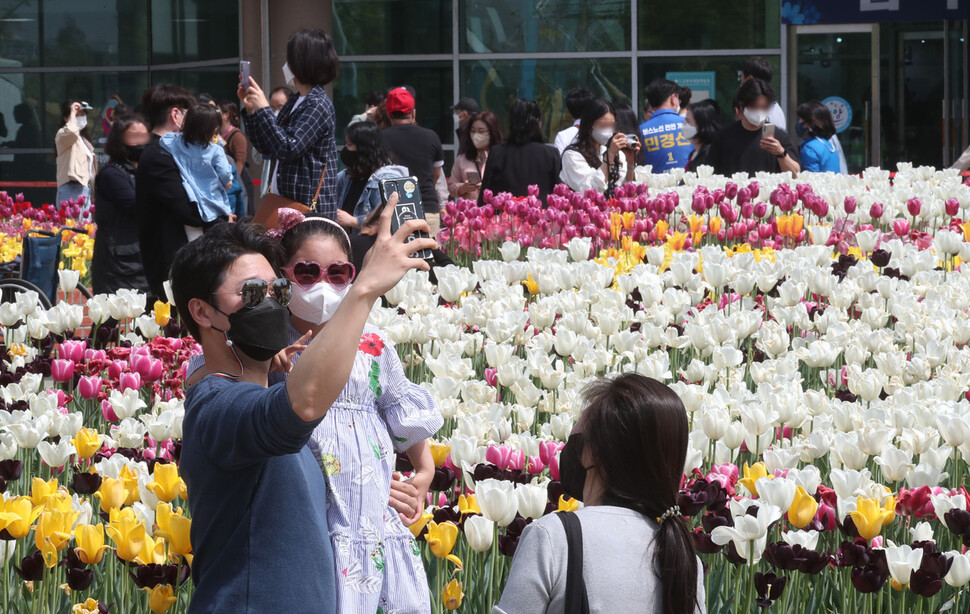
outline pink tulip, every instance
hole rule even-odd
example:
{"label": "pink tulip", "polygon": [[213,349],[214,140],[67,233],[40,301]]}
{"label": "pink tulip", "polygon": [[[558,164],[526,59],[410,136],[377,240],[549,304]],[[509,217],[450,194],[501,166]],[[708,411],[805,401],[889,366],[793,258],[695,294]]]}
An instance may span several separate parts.
{"label": "pink tulip", "polygon": [[533,475],[536,475],[540,473],[544,470],[546,465],[541,460],[538,456],[530,456],[527,461],[526,468],[527,472]]}
{"label": "pink tulip", "polygon": [[60,359],[54,359],[51,365],[51,374],[52,378],[55,382],[64,383],[71,381],[73,379],[75,371],[75,364],[72,360]]}
{"label": "pink tulip", "polygon": [[84,360],[86,347],[86,343],[82,341],[66,340],[59,345],[58,354],[60,358],[72,361],[76,363]]}
{"label": "pink tulip", "polygon": [[142,384],[141,377],[138,373],[123,373],[120,378],[120,391],[123,392],[129,389],[139,390]]}
{"label": "pink tulip", "polygon": [[763,202],[759,202],[754,206],[754,210],[753,212],[755,217],[763,219],[767,214],[767,204]]}
{"label": "pink tulip", "polygon": [[874,203],[871,207],[869,212],[870,216],[874,219],[879,219],[883,214],[884,210],[883,206],[879,203]]}
{"label": "pink tulip", "polygon": [[522,471],[525,467],[525,453],[521,450],[514,450],[509,456],[506,469],[517,471]]}
{"label": "pink tulip", "polygon": [[910,215],[914,217],[919,215],[921,210],[922,205],[920,199],[916,197],[910,198],[907,202],[907,209]]}
{"label": "pink tulip", "polygon": [[121,374],[125,371],[128,366],[126,362],[120,361],[110,361],[107,365],[108,375],[113,379],[120,378]]}
{"label": "pink tulip", "polygon": [[902,237],[909,235],[910,231],[910,221],[903,218],[898,218],[893,221],[893,227],[894,231],[897,236]]}
{"label": "pink tulip", "polygon": [[559,460],[559,455],[555,454],[550,460],[549,464],[550,476],[552,480],[560,481]]}
{"label": "pink tulip", "polygon": [[507,468],[512,451],[508,446],[502,445],[491,445],[486,452],[486,462],[490,463],[502,469]]}
{"label": "pink tulip", "polygon": [[856,210],[857,206],[857,202],[855,198],[850,196],[845,199],[843,206],[846,214],[852,215]]}
{"label": "pink tulip", "polygon": [[552,441],[541,441],[539,444],[539,458],[544,464],[548,465],[553,457],[555,457],[558,452],[564,445],[558,442]]}
{"label": "pink tulip", "polygon": [[106,421],[111,422],[117,422],[119,419],[115,413],[112,406],[108,400],[104,400],[101,404],[102,415]]}
{"label": "pink tulip", "polygon": [[150,356],[140,355],[131,357],[131,363],[132,369],[142,377],[142,379],[151,382],[156,381],[162,377],[164,370],[163,362]]}
{"label": "pink tulip", "polygon": [[79,381],[78,388],[81,397],[85,399],[95,399],[101,391],[103,383],[103,379],[98,376],[82,376]]}
{"label": "pink tulip", "polygon": [[956,198],[952,198],[945,201],[945,211],[947,215],[951,217],[955,217],[959,212],[960,206],[959,202]]}

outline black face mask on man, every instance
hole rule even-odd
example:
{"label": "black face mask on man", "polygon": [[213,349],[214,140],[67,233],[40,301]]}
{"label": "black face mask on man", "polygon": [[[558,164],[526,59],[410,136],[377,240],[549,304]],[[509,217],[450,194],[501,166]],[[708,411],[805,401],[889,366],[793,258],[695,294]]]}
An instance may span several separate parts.
{"label": "black face mask on man", "polygon": [[267,297],[254,307],[245,307],[231,314],[227,314],[230,326],[227,332],[214,327],[218,331],[226,334],[229,345],[240,350],[249,357],[260,362],[269,360],[289,345],[290,313],[288,309],[273,298]]}
{"label": "black face mask on man", "polygon": [[581,456],[585,447],[582,432],[569,435],[566,445],[561,449],[559,462],[560,482],[566,495],[581,502],[583,501],[583,493],[588,471],[594,466],[584,467]]}

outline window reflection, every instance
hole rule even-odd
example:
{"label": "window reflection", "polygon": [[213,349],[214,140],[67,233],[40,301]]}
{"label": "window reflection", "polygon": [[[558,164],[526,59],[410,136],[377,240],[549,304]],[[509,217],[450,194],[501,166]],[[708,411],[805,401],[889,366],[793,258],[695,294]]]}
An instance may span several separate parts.
{"label": "window reflection", "polygon": [[495,112],[507,127],[507,109],[516,98],[535,99],[538,103],[542,112],[544,136],[550,143],[558,131],[570,125],[574,121],[564,106],[565,93],[570,88],[584,86],[589,87],[596,96],[606,98],[614,102],[630,104],[631,80],[630,61],[625,59],[588,59],[584,60],[555,60],[465,61],[461,63],[461,95],[475,98],[481,106]]}
{"label": "window reflection", "polygon": [[452,2],[444,0],[333,0],[333,35],[338,53],[344,55],[389,54],[419,54],[452,53]]}
{"label": "window reflection", "polygon": [[742,49],[775,48],[780,47],[781,2],[777,0],[758,0],[726,2],[722,0],[691,0],[688,10],[672,12],[671,2],[663,0],[638,0],[638,19],[641,25],[639,33],[639,46],[640,50],[659,49]]}
{"label": "window reflection", "polygon": [[630,49],[630,0],[602,0],[595,2],[584,0],[494,0],[490,2],[466,1],[461,2],[462,51],[477,53],[510,52],[551,52],[616,51]]}

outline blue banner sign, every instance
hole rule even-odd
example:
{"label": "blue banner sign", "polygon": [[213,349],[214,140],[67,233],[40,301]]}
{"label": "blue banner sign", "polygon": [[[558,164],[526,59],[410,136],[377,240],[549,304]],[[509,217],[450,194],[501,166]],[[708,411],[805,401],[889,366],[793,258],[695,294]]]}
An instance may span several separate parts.
{"label": "blue banner sign", "polygon": [[970,18],[970,0],[782,0],[782,22],[791,25],[816,24],[863,23],[876,22],[958,20]]}

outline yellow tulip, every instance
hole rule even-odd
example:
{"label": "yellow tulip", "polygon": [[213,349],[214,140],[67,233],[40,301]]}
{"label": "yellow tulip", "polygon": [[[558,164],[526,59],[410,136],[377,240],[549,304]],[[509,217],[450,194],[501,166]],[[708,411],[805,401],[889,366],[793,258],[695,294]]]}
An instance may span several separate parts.
{"label": "yellow tulip", "polygon": [[129,506],[140,500],[140,495],[138,487],[138,483],[139,475],[128,465],[123,465],[119,473],[119,478],[122,482],[124,486],[126,494],[124,504]]}
{"label": "yellow tulip", "polygon": [[773,478],[767,471],[765,464],[763,462],[759,462],[750,467],[745,463],[743,467],[743,477],[739,481],[748,491],[753,497],[757,498],[758,494],[755,485],[757,480],[764,477]]}
{"label": "yellow tulip", "polygon": [[464,596],[462,583],[461,583],[456,580],[452,580],[449,584],[445,586],[442,595],[442,600],[445,608],[452,611],[458,609],[461,605]]}
{"label": "yellow tulip", "polygon": [[636,220],[636,216],[634,212],[626,212],[621,215],[622,223],[624,229],[628,230],[632,229],[634,225]]}
{"label": "yellow tulip", "polygon": [[88,428],[81,428],[70,442],[76,447],[78,457],[82,459],[87,459],[92,457],[101,447],[101,436],[97,430]]}
{"label": "yellow tulip", "polygon": [[43,510],[43,506],[34,506],[29,497],[20,497],[4,501],[0,500],[0,530],[5,530],[17,540],[28,536],[32,524]]}
{"label": "yellow tulip", "polygon": [[182,488],[183,480],[179,477],[177,466],[173,463],[160,464],[160,463],[155,465],[154,474],[154,480],[150,482],[146,485],[147,489],[155,494],[161,501],[170,502],[176,498]]}
{"label": "yellow tulip", "polygon": [[34,533],[36,547],[42,552],[45,563],[48,568],[54,567],[58,561],[58,551],[66,547],[72,537],[71,528],[79,513],[73,511],[67,512],[60,510],[49,510],[45,509],[38,517]]}
{"label": "yellow tulip", "polygon": [[965,242],[970,242],[970,222],[964,222],[960,227],[964,235]]}
{"label": "yellow tulip", "polygon": [[714,217],[709,221],[708,228],[709,232],[716,235],[722,227],[723,220],[719,217]]}
{"label": "yellow tulip", "polygon": [[142,547],[141,551],[135,558],[135,562],[141,565],[145,565],[154,564],[159,565],[165,563],[165,541],[161,538],[155,539],[150,536],[146,535]]}
{"label": "yellow tulip", "polygon": [[104,477],[98,491],[94,495],[101,500],[101,508],[107,511],[120,508],[125,502],[126,497],[123,481],[108,477]]}
{"label": "yellow tulip", "polygon": [[867,540],[871,540],[880,534],[882,528],[892,522],[895,517],[895,501],[894,497],[888,497],[886,506],[880,506],[878,500],[874,498],[866,498],[859,496],[857,500],[857,510],[848,512],[860,536]]}
{"label": "yellow tulip", "polygon": [[538,284],[532,277],[531,273],[529,273],[526,281],[521,282],[526,288],[529,293],[534,296],[539,294],[539,289]]}
{"label": "yellow tulip", "polygon": [[678,231],[668,238],[667,244],[675,251],[681,251],[685,247],[688,234]]}
{"label": "yellow tulip", "polygon": [[783,236],[789,236],[792,225],[792,220],[790,216],[778,216],[776,219],[776,225],[778,233]]}
{"label": "yellow tulip", "polygon": [[88,598],[85,602],[76,604],[72,607],[71,614],[99,614],[100,611],[98,605],[98,601],[93,598]]}
{"label": "yellow tulip", "polygon": [[168,610],[178,600],[173,589],[172,585],[168,584],[158,585],[151,589],[147,588],[143,589],[149,592],[149,606],[151,610],[157,614],[162,614]]}
{"label": "yellow tulip", "polygon": [[794,239],[798,237],[801,232],[803,228],[804,222],[804,216],[796,213],[791,215],[791,225],[789,231],[789,236]]}
{"label": "yellow tulip", "polygon": [[169,323],[171,316],[171,306],[169,303],[158,300],[154,304],[154,315],[155,321],[158,326],[163,327]]}
{"label": "yellow tulip", "polygon": [[58,494],[58,481],[56,478],[46,481],[38,477],[33,477],[31,484],[31,493],[30,497],[32,502],[35,506],[39,506],[47,502],[47,498]]}
{"label": "yellow tulip", "polygon": [[481,514],[481,510],[478,504],[476,495],[472,494],[468,495],[459,495],[458,505],[461,515],[470,514]]}
{"label": "yellow tulip", "polygon": [[101,523],[97,525],[76,525],[74,532],[75,538],[77,545],[75,552],[80,560],[86,564],[95,565],[101,562],[105,550],[110,548],[105,544],[104,527]]}
{"label": "yellow tulip", "polygon": [[798,529],[804,529],[814,518],[818,508],[818,502],[810,495],[806,492],[802,486],[797,486],[795,497],[791,506],[788,511],[788,518],[790,523]]}
{"label": "yellow tulip", "polygon": [[665,241],[667,237],[667,232],[669,228],[669,224],[664,220],[659,220],[655,225],[656,236],[658,241]]}
{"label": "yellow tulip", "polygon": [[145,525],[133,518],[134,514],[111,513],[111,521],[106,530],[108,535],[115,543],[118,556],[124,560],[134,562],[140,555],[145,545],[146,537]]}
{"label": "yellow tulip", "polygon": [[450,453],[450,446],[434,442],[429,444],[435,467],[441,467]]}
{"label": "yellow tulip", "polygon": [[578,511],[579,507],[579,502],[575,499],[569,498],[567,499],[564,495],[560,495],[557,512],[573,512]]}
{"label": "yellow tulip", "polygon": [[432,552],[436,557],[446,559],[454,563],[461,569],[462,563],[460,559],[451,553],[456,542],[459,531],[457,525],[449,521],[439,524],[432,521],[428,525],[428,532],[426,536],[426,540]]}
{"label": "yellow tulip", "polygon": [[173,514],[167,519],[168,523],[168,527],[164,530],[160,528],[156,531],[156,535],[168,542],[170,552],[174,554],[185,556],[189,555],[192,550],[190,538],[191,524],[191,519],[178,515]]}
{"label": "yellow tulip", "polygon": [[432,514],[424,512],[421,516],[416,522],[408,527],[412,534],[417,538],[425,527],[433,517]]}

